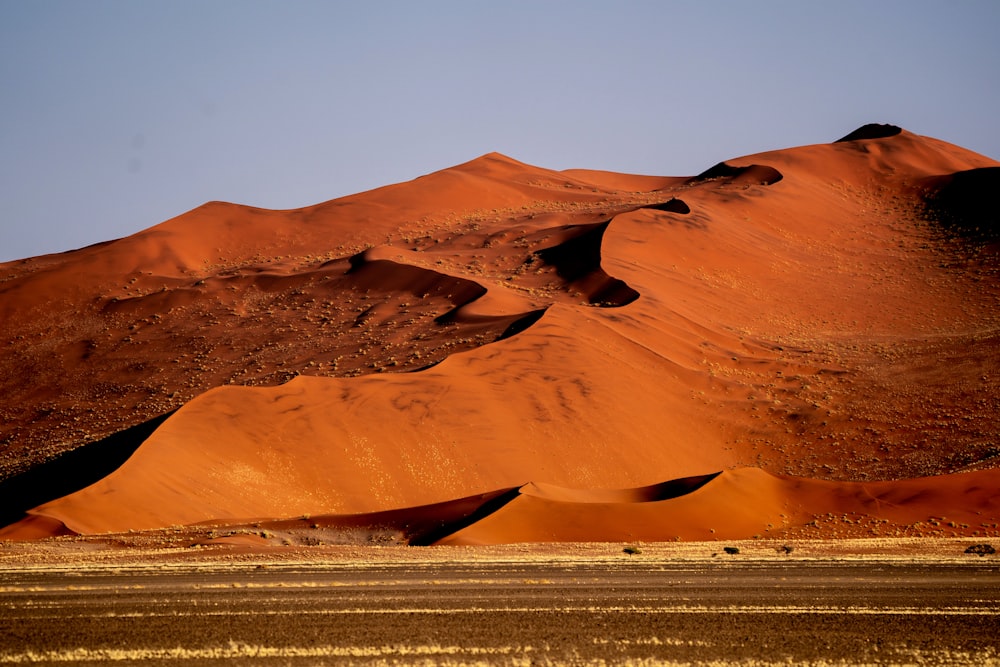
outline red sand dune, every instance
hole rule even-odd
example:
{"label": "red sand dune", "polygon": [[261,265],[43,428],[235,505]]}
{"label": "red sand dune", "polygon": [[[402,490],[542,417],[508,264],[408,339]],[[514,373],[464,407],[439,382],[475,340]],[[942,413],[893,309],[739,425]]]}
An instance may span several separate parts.
{"label": "red sand dune", "polygon": [[270,211],[214,202],[134,235],[88,248],[0,265],[0,419],[0,497],[7,508],[0,537],[28,538],[61,532],[96,533],[199,523],[321,515],[330,527],[387,526],[417,541],[480,543],[509,541],[739,538],[755,535],[998,534],[1000,483],[996,415],[1000,413],[1000,324],[995,222],[985,213],[1000,164],[964,149],[889,126],[867,126],[834,143],[782,150],[726,161],[692,177],[650,177],[584,170],[549,171],[496,154],[407,182],[298,210]]}

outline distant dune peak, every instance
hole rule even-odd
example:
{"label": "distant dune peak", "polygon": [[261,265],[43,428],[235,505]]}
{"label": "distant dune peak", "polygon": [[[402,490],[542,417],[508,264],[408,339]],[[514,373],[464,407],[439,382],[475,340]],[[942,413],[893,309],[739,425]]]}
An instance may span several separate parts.
{"label": "distant dune peak", "polygon": [[526,164],[498,151],[490,151],[472,160],[472,162],[483,160],[488,160],[518,164]]}
{"label": "distant dune peak", "polygon": [[534,167],[502,153],[494,151],[492,151],[455,166],[451,169],[464,170],[476,170],[481,168],[498,167],[512,167],[528,169],[534,169]]}
{"label": "distant dune peak", "polygon": [[887,138],[898,135],[902,132],[902,128],[891,124],[885,124],[871,123],[863,126],[855,130],[833,143],[837,143],[860,140],[866,140]]}

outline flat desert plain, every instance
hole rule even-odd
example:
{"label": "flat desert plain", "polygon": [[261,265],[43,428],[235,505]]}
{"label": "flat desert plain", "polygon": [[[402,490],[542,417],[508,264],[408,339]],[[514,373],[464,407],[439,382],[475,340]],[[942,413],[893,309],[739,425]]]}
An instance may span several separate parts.
{"label": "flat desert plain", "polygon": [[218,545],[187,550],[152,548],[148,534],[108,550],[86,542],[62,540],[9,547],[0,558],[0,629],[5,640],[0,649],[0,664],[106,664],[119,661],[203,665],[229,661],[241,664],[596,665],[746,664],[987,665],[1000,661],[1000,568],[996,559],[962,553],[966,540],[919,539],[804,541],[794,546],[778,542],[643,544],[611,544],[513,545],[486,547],[325,547],[261,550]]}

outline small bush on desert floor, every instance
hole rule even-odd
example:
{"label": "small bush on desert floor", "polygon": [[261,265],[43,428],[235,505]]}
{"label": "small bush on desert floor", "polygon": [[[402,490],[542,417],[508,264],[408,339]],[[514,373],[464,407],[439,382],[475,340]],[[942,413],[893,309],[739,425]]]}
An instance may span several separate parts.
{"label": "small bush on desert floor", "polygon": [[996,553],[995,548],[989,544],[977,544],[968,547],[965,551],[966,554],[975,554],[982,557]]}

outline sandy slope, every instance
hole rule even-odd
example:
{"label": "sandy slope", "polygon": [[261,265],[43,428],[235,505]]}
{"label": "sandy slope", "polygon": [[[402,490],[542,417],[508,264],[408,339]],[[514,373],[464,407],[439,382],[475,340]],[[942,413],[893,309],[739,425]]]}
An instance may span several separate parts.
{"label": "sandy slope", "polygon": [[915,534],[982,535],[996,534],[1000,500],[993,471],[891,482],[833,482],[776,477],[757,469],[745,468],[725,472],[695,490],[676,497],[613,500],[598,494],[568,499],[560,491],[540,490],[534,486],[522,489],[520,495],[490,515],[441,539],[441,544],[490,544],[510,542],[563,542],[586,541],[597,533],[610,542],[696,540],[823,536],[828,537]]}
{"label": "sandy slope", "polygon": [[[128,238],[83,250],[0,265],[3,469],[9,481],[44,460],[179,407],[178,411],[139,439],[128,462],[83,490],[39,504],[31,522],[0,532],[0,536],[147,529],[212,520],[370,513],[437,503],[454,541],[652,539],[745,538],[779,526],[836,535],[843,527],[822,520],[832,514],[866,517],[865,530],[886,522],[917,535],[945,515],[960,534],[996,534],[1000,477],[997,465],[999,293],[990,231],[975,235],[928,220],[925,196],[970,180],[950,175],[971,170],[989,186],[997,162],[931,138],[870,128],[856,139],[737,158],[691,178],[659,178],[580,170],[554,173],[494,154],[419,179],[300,210],[271,212],[215,202]],[[478,511],[469,527],[452,523],[450,501],[493,489],[521,490]],[[626,489],[726,471],[697,489],[669,498],[599,489]],[[388,522],[405,531],[405,512]]]}

